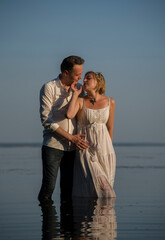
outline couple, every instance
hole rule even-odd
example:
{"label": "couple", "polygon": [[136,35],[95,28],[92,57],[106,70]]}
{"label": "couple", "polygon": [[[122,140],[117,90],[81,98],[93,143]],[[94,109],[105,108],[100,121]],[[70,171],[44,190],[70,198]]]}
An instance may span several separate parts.
{"label": "couple", "polygon": [[[40,109],[41,121],[44,128],[43,136],[42,157],[43,174],[42,185],[37,199],[42,203],[50,201],[55,187],[58,170],[60,167],[60,177],[61,201],[70,200],[72,196],[81,197],[116,197],[113,188],[115,174],[116,162],[115,154],[112,143],[113,135],[113,128],[115,104],[114,100],[103,95],[105,91],[105,80],[101,73],[89,72],[85,74],[83,88],[78,82],[82,77],[84,60],[77,56],[69,56],[62,61],[61,66],[61,74],[55,79],[47,83],[41,88],[40,95]],[[84,94],[84,89],[87,94]]]}

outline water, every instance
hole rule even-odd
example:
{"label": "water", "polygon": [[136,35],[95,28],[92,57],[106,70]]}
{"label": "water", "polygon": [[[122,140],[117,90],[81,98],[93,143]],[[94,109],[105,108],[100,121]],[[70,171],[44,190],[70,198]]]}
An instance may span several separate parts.
{"label": "water", "polygon": [[99,240],[114,239],[165,239],[165,190],[164,186],[165,174],[165,145],[137,145],[121,144],[115,145],[115,149],[117,157],[117,164],[115,184],[114,188],[117,195],[116,200],[110,199],[103,201],[95,199],[73,199],[73,201],[65,204],[60,204],[59,177],[55,191],[53,195],[54,204],[45,206],[42,208],[38,205],[37,196],[41,182],[41,167],[40,146],[31,144],[27,145],[4,145],[0,147],[0,239],[5,240],[9,239],[12,240],[36,240],[41,239],[45,240],[60,239],[95,239]]}

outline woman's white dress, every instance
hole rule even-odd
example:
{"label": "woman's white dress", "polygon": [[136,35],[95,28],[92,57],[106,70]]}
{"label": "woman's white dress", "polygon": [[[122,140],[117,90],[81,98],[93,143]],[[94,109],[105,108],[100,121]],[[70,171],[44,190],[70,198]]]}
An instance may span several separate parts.
{"label": "woman's white dress", "polygon": [[100,109],[90,109],[83,106],[81,112],[77,115],[78,125],[78,134],[85,134],[85,140],[89,143],[90,147],[88,149],[82,150],[77,151],[74,168],[73,196],[78,197],[116,197],[115,193],[113,189],[115,175],[116,165],[116,158],[114,150],[112,143],[106,124],[109,118],[110,101],[107,107]]}

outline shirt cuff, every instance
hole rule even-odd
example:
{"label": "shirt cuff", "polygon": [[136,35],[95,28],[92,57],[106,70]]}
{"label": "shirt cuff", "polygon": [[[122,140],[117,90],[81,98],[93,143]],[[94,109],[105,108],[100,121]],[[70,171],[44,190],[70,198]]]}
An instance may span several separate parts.
{"label": "shirt cuff", "polygon": [[55,130],[60,127],[59,126],[57,123],[53,123],[50,125],[50,129],[53,131],[57,131]]}

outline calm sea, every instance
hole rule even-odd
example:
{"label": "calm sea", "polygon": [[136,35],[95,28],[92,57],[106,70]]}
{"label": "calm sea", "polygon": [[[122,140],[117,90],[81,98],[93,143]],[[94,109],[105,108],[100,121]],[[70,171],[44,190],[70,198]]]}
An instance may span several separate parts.
{"label": "calm sea", "polygon": [[40,144],[0,144],[0,239],[5,240],[37,240],[41,239],[45,240],[70,239],[92,239],[96,240],[127,239],[145,239],[156,240],[165,239],[165,189],[164,185],[165,179],[165,144],[128,144],[115,144],[114,146],[117,157],[117,164],[115,184],[116,199],[101,200],[95,199],[75,199],[70,203],[60,203],[59,176],[53,197],[54,203],[41,208],[38,203],[37,196],[41,182],[41,161]]}

